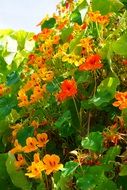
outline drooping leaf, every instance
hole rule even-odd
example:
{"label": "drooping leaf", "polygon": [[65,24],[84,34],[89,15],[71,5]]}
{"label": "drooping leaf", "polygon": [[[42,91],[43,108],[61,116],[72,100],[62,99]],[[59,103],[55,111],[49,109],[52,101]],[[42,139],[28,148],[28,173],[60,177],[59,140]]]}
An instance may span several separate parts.
{"label": "drooping leaf", "polygon": [[7,157],[6,165],[7,171],[11,179],[13,184],[17,187],[23,190],[30,190],[31,188],[31,183],[30,183],[25,175],[25,173],[21,170],[17,170],[14,163],[15,163],[15,159],[14,155],[10,154],[8,154],[8,159]]}

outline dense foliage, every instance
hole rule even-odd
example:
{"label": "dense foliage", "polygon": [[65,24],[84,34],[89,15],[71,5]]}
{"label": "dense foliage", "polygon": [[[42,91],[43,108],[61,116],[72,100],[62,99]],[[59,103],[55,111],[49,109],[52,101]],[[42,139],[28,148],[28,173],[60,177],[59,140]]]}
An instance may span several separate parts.
{"label": "dense foliage", "polygon": [[127,152],[126,148],[127,142],[127,38],[127,5],[125,0],[91,0],[93,1],[83,0],[76,1],[70,0],[66,0],[57,5],[57,13],[53,14],[52,17],[47,16],[37,25],[41,27],[41,31],[37,34],[29,33],[24,31],[0,30],[0,174],[0,189],[16,190],[20,189],[25,190],[113,190],[126,190],[127,186]]}

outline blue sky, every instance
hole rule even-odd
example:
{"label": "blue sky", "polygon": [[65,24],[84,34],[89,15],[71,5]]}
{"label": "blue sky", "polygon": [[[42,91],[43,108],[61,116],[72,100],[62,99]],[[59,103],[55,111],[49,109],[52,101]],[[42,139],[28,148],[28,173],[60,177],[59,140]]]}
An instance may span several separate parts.
{"label": "blue sky", "polygon": [[47,14],[51,15],[52,13],[56,11],[56,5],[61,1],[59,0],[0,0],[0,29],[11,28],[16,30],[23,29],[29,31],[39,32],[40,28],[36,27],[36,24]]}

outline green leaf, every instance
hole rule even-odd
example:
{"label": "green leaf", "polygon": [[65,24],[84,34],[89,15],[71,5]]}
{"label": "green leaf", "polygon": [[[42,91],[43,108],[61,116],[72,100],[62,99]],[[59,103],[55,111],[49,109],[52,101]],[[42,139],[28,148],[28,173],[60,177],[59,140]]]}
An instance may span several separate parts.
{"label": "green leaf", "polygon": [[70,16],[71,21],[74,22],[78,23],[80,26],[82,24],[82,20],[81,15],[78,9],[77,9],[75,10],[74,10]]}
{"label": "green leaf", "polygon": [[17,105],[17,98],[14,96],[10,97],[12,96],[7,96],[5,97],[1,97],[0,100],[0,119],[4,119],[9,113],[10,115],[11,110]]}
{"label": "green leaf", "polygon": [[87,174],[89,175],[84,176],[86,177],[81,177],[77,179],[76,184],[78,189],[83,190],[87,190],[94,189],[95,185],[95,179],[93,175]]}
{"label": "green leaf", "polygon": [[55,126],[58,128],[60,128],[65,122],[69,122],[71,118],[71,114],[69,110],[67,110],[67,112],[66,110],[60,118],[59,116],[59,119],[55,122]]}
{"label": "green leaf", "polygon": [[88,5],[87,1],[86,0],[82,0],[77,2],[77,6],[78,10],[81,10],[87,7]]}
{"label": "green leaf", "polygon": [[59,88],[59,87],[58,83],[54,83],[54,81],[52,82],[47,83],[46,88],[50,93],[52,93],[58,90]]}
{"label": "green leaf", "polygon": [[89,100],[89,102],[94,104],[96,106],[102,106],[100,105],[108,103],[114,98],[115,92],[116,94],[116,89],[119,84],[120,83],[118,78],[114,77],[109,77],[105,79],[101,82],[101,84],[97,87],[97,91],[95,95],[92,99]]}
{"label": "green leaf", "polygon": [[119,36],[121,37],[117,39],[119,40],[114,41],[112,44],[112,48],[115,53],[120,55],[123,56],[127,57],[127,50],[126,52],[127,48],[127,33],[123,34],[122,36]]}
{"label": "green leaf", "polygon": [[37,186],[37,190],[46,190],[44,181],[41,179],[41,181],[39,185]]}
{"label": "green leaf", "polygon": [[76,47],[80,41],[84,33],[84,31],[80,32],[73,40],[71,40],[69,48],[69,52],[71,53]]}
{"label": "green leaf", "polygon": [[105,176],[105,171],[107,171],[107,164],[106,166],[102,165],[100,166],[95,166],[87,167],[85,172],[84,170],[84,176],[83,174],[80,178],[79,176],[76,183],[79,189],[84,190],[84,189],[87,190],[93,189],[96,190],[106,190],[110,189],[111,186],[111,189],[116,190],[117,190],[117,188],[116,184]]}
{"label": "green leaf", "polygon": [[9,125],[9,122],[6,117],[5,119],[1,119],[0,122],[0,133],[2,133],[7,130],[5,129],[8,129]]}
{"label": "green leaf", "polygon": [[25,173],[21,170],[17,170],[14,163],[15,162],[15,158],[14,155],[10,154],[8,154],[8,157],[6,162],[6,166],[8,174],[9,174],[12,181],[15,186],[22,189],[23,190],[30,190],[31,188],[31,183],[30,183],[25,175]]}
{"label": "green leaf", "polygon": [[15,71],[14,71],[8,75],[7,76],[7,80],[6,85],[10,86],[11,85],[17,83],[20,79],[20,78],[17,72]]}
{"label": "green leaf", "polygon": [[1,78],[4,80],[8,72],[7,65],[7,64],[4,59],[4,58],[0,56],[0,73],[1,73],[0,77],[0,81],[1,83]]}
{"label": "green leaf", "polygon": [[103,141],[103,137],[101,133],[99,132],[91,132],[89,135],[82,140],[81,144],[84,149],[93,150],[94,151],[101,152],[102,148]]}
{"label": "green leaf", "polygon": [[72,175],[79,165],[79,163],[71,161],[68,162],[67,161],[63,170],[62,175],[64,177]]}
{"label": "green leaf", "polygon": [[116,156],[120,154],[120,152],[121,148],[118,146],[113,146],[115,147],[110,147],[107,151],[102,160],[102,161],[104,164],[108,164],[110,162],[115,161]]}
{"label": "green leaf", "polygon": [[68,39],[68,38],[73,31],[73,27],[67,27],[69,28],[64,28],[61,32],[61,38],[64,43],[69,40]]}
{"label": "green leaf", "polygon": [[114,182],[103,175],[103,177],[101,177],[101,178],[96,186],[94,190],[110,190],[108,189],[114,190],[118,190],[117,187],[117,186]]}
{"label": "green leaf", "polygon": [[95,11],[100,11],[100,13],[104,15],[109,13],[112,12],[118,12],[123,6],[123,4],[118,0],[102,0],[104,1],[100,0],[92,0],[92,10]]}
{"label": "green leaf", "polygon": [[17,31],[11,34],[11,37],[15,39],[16,41],[17,39],[18,44],[18,48],[20,51],[24,49],[25,43],[25,42],[27,38],[30,34],[34,34],[33,33],[29,33],[23,30],[18,30],[20,31]]}
{"label": "green leaf", "polygon": [[61,175],[59,180],[56,184],[55,190],[70,190],[69,184],[72,182],[73,182],[73,177],[71,176],[66,176],[66,177],[62,175]]}
{"label": "green leaf", "polygon": [[127,165],[121,165],[120,170],[120,171],[119,175],[122,176],[127,176]]}
{"label": "green leaf", "polygon": [[0,179],[4,180],[5,179],[9,176],[8,175],[5,164],[6,161],[8,156],[7,153],[2,153],[4,154],[0,154],[0,173],[3,175],[0,175]]}
{"label": "green leaf", "polygon": [[44,22],[41,26],[41,30],[45,28],[53,28],[56,22],[55,18],[51,18],[48,20],[44,21]]}
{"label": "green leaf", "polygon": [[89,81],[90,77],[90,72],[87,71],[83,72],[77,70],[75,73],[75,77],[77,84]]}
{"label": "green leaf", "polygon": [[17,134],[17,138],[19,143],[23,146],[27,145],[26,144],[26,139],[29,137],[33,137],[34,135],[34,127],[27,127],[29,126],[25,127],[19,130]]}
{"label": "green leaf", "polygon": [[125,126],[127,127],[127,108],[125,109],[123,109],[122,112],[122,117],[124,121]]}

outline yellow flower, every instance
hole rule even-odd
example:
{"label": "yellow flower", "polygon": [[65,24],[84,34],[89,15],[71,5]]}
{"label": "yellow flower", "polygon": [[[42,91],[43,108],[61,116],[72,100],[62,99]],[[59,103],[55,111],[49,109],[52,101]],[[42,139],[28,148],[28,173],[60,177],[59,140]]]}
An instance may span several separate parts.
{"label": "yellow flower", "polygon": [[26,90],[22,89],[18,92],[18,100],[20,101],[18,105],[19,107],[28,106],[29,104],[28,98],[26,94],[25,95],[25,91]]}
{"label": "yellow flower", "polygon": [[14,125],[9,127],[14,130],[12,132],[13,139],[15,139],[18,131],[22,128],[22,124],[18,123]]}
{"label": "yellow flower", "polygon": [[23,151],[26,153],[28,153],[36,150],[39,148],[35,145],[37,145],[37,140],[33,137],[28,137],[26,140],[26,145],[27,146],[23,147]]}
{"label": "yellow flower", "polygon": [[28,173],[24,174],[30,178],[41,178],[42,177],[42,173],[41,173],[44,169],[44,167],[42,166],[44,166],[42,161],[37,162],[39,163],[33,162],[32,163],[30,167],[29,165],[28,169],[27,167]]}
{"label": "yellow flower", "polygon": [[63,164],[58,163],[60,162],[60,160],[59,156],[58,156],[54,154],[51,155],[47,154],[46,154],[43,159],[44,165],[44,170],[45,170],[47,175],[52,174],[50,173],[55,172],[63,168]]}
{"label": "yellow flower", "polygon": [[48,137],[46,133],[41,133],[43,134],[37,134],[37,141],[38,139],[37,146],[40,147],[44,147],[49,140],[48,141]]}
{"label": "yellow flower", "polygon": [[54,75],[53,71],[48,71],[47,68],[43,67],[45,68],[40,68],[38,72],[38,73],[40,77],[43,81],[52,81],[52,80],[54,76]]}
{"label": "yellow flower", "polygon": [[9,151],[13,154],[23,151],[22,150],[22,146],[19,144],[17,138],[14,143],[14,148]]}
{"label": "yellow flower", "polygon": [[36,163],[40,162],[40,157],[39,153],[35,153],[34,156],[34,162]]}

